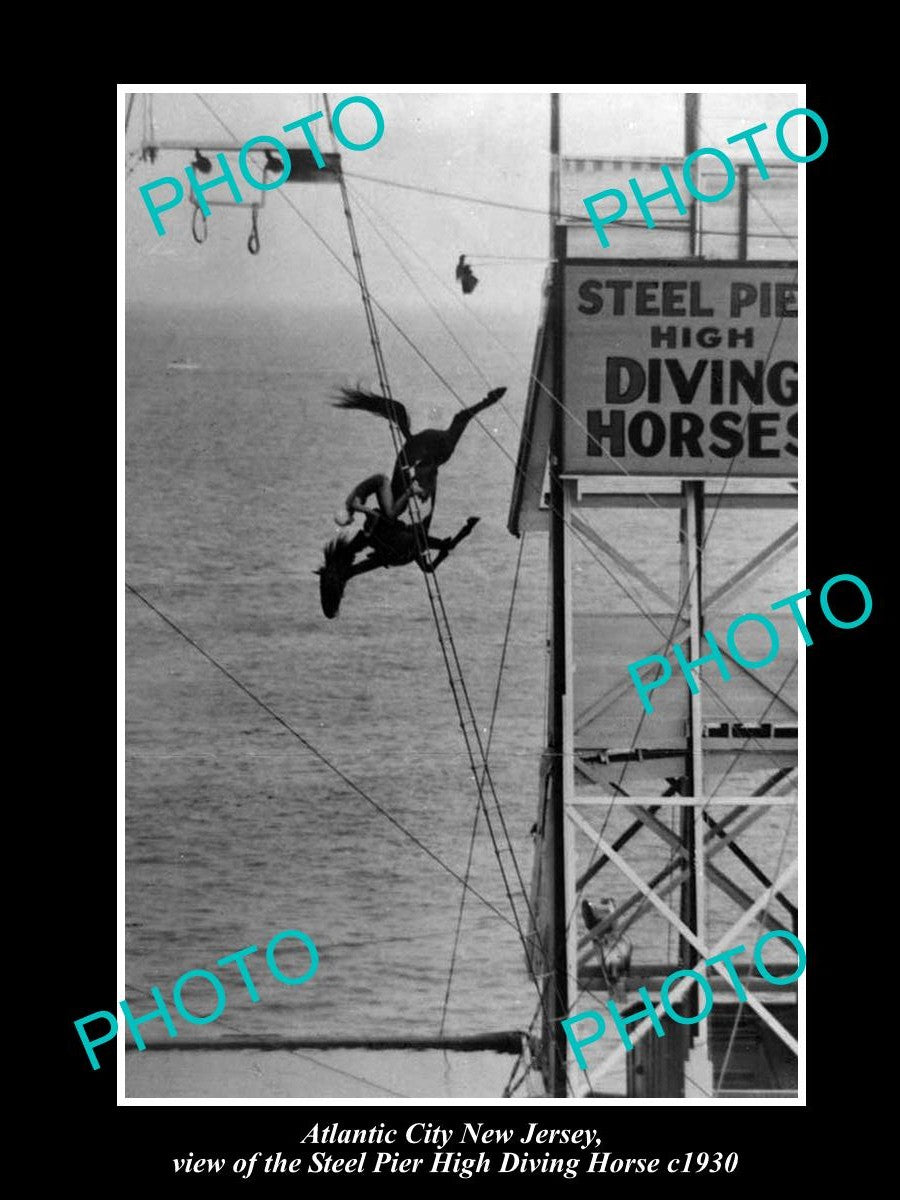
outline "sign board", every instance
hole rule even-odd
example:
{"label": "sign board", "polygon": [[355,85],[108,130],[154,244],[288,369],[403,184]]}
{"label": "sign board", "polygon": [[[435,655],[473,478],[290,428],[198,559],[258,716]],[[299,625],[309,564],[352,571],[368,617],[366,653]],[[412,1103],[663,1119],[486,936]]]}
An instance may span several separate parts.
{"label": "sign board", "polygon": [[563,395],[568,412],[564,425],[563,472],[570,475],[615,475],[796,477],[798,445],[797,322],[797,263],[663,260],[608,260],[594,258],[567,261],[563,269]]}

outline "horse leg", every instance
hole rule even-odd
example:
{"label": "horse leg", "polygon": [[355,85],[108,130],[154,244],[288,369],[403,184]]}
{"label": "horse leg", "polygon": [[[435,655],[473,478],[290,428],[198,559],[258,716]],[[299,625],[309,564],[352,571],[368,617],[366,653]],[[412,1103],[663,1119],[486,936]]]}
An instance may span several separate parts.
{"label": "horse leg", "polygon": [[454,446],[458,442],[469,422],[479,413],[501,399],[507,389],[503,387],[492,390],[482,401],[456,413],[452,420],[448,431]]}
{"label": "horse leg", "polygon": [[429,563],[424,560],[424,555],[420,553],[417,558],[420,568],[426,573],[433,573],[436,569],[447,557],[452,550],[471,533],[480,518],[476,517],[470,517],[465,524],[452,538],[440,539],[431,536],[427,536],[427,544],[429,549],[435,549],[439,551],[436,557]]}
{"label": "horse leg", "polygon": [[446,539],[448,552],[456,548],[460,542],[470,535],[475,526],[480,521],[480,517],[468,517],[466,522],[457,533],[450,539]]}

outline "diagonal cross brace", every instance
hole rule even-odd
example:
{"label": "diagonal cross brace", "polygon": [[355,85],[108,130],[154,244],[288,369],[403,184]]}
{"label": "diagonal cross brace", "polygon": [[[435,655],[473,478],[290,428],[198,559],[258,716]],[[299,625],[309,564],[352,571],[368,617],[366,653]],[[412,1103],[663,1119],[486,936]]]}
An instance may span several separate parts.
{"label": "diagonal cross brace", "polygon": [[[626,806],[638,819],[614,845],[619,850],[644,824],[684,856],[684,850],[680,838],[653,815],[659,806],[653,806],[648,810],[638,806]],[[752,899],[718,868],[712,868],[710,879],[733,900],[747,908]],[[737,846],[733,835],[727,841],[728,848],[756,878],[767,887],[772,882],[765,874],[741,848]],[[601,857],[576,880],[576,891],[581,889],[605,862]],[[724,837],[724,827],[734,816],[726,817],[722,823],[716,822],[704,811],[703,817],[716,835]],[[775,898],[786,907],[796,929],[797,909],[779,892]],[[580,773],[592,782],[598,782],[594,772],[585,764],[580,764]],[[776,918],[767,912],[766,918],[772,929],[780,927]],[[709,843],[712,839],[707,835],[704,842]],[[734,810],[736,814],[743,810]]]}
{"label": "diagonal cross brace", "polygon": [[[619,932],[624,934],[641,917],[648,907],[648,900],[640,898],[643,893],[639,890],[624,901],[590,933],[579,938],[578,948],[583,949],[591,943],[592,936],[600,936],[615,924]],[[704,839],[706,863],[724,850],[728,842],[736,838],[765,813],[765,809],[736,808],[722,820],[723,829],[727,823],[738,821],[736,827],[717,842],[712,832],[706,832]],[[671,862],[650,879],[648,886],[663,897],[682,883],[688,876],[690,868],[679,869],[678,862]],[[619,919],[632,909],[633,913],[623,921]],[[664,887],[658,886],[667,880]]]}
{"label": "diagonal cross brace", "polygon": [[[682,859],[688,860],[688,853],[680,837],[645,809],[638,806],[627,806],[629,812],[638,817],[658,836],[674,849]],[[707,861],[707,876],[730,899],[744,908],[748,908],[753,903],[753,899],[721,870]],[[762,914],[770,929],[778,929],[782,927],[778,920],[766,909]],[[743,854],[732,840],[728,847]],[[763,883],[768,886],[771,881],[764,877]],[[718,833],[718,825],[713,831]]]}

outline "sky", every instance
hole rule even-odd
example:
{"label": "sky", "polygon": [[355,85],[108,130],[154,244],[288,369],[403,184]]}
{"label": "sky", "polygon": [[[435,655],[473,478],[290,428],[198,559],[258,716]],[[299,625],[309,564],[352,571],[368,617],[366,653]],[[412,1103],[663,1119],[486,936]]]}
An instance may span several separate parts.
{"label": "sky", "polygon": [[[395,92],[365,86],[329,90],[332,107],[348,95],[368,95],[383,111],[385,126],[381,142],[367,151],[342,151],[371,288],[382,300],[402,309],[416,302],[394,253],[415,265],[414,251],[451,282],[458,254],[467,253],[481,279],[489,273],[492,298],[513,314],[534,309],[548,248],[549,97],[547,92]],[[187,199],[162,217],[167,233],[158,237],[137,189],[168,174],[182,178],[191,150],[161,151],[154,164],[137,161],[125,179],[121,207],[125,222],[126,304],[242,306],[344,307],[358,302],[355,283],[285,201],[284,192],[323,239],[349,264],[350,248],[337,185],[286,184],[267,195],[259,217],[261,253],[252,257],[245,248],[251,225],[249,206],[213,208],[205,244],[197,246],[191,236],[192,206]],[[302,144],[300,131],[282,134],[282,126],[321,107],[321,96],[307,93],[207,92],[158,91],[125,85],[136,97],[125,141],[126,154],[138,150],[148,124],[151,94],[155,138],[184,140],[203,147],[230,141],[215,115],[233,131],[239,144],[259,134],[279,135],[289,146]],[[561,94],[561,136],[564,156],[683,155],[683,94],[679,92],[573,93]],[[790,84],[778,92],[702,92],[700,122],[703,142],[724,147],[728,135],[764,121],[770,126],[768,144],[760,137],[767,160],[781,157],[771,134],[778,117],[798,102]],[[452,191],[541,212],[523,212],[419,193],[407,187]],[[345,132],[362,140],[372,132],[371,117],[362,105],[347,108]],[[315,125],[324,150],[332,149],[324,118]],[[362,174],[406,184],[402,189],[365,181]],[[229,198],[224,186],[210,193],[210,198]],[[262,195],[244,187],[245,201]]]}

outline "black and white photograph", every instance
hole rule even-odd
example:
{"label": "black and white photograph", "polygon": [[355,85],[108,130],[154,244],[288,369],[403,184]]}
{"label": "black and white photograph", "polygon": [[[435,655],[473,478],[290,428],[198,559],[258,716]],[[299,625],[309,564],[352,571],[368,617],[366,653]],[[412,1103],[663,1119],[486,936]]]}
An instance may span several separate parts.
{"label": "black and white photograph", "polygon": [[[86,1071],[119,1072],[119,1104],[236,1102],[371,1105],[404,1129],[403,1105],[496,1104],[561,1101],[590,1105],[801,1107],[806,1104],[805,681],[814,625],[858,638],[874,602],[853,564],[814,585],[805,581],[804,178],[829,151],[828,115],[807,107],[805,85],[630,85],[599,87],[346,85],[303,93],[258,86],[119,88],[124,355],[120,424],[124,503],[121,854],[123,885],[121,992],[77,1029]],[[571,1146],[510,1145],[506,1171],[566,1172]],[[455,1172],[481,1145],[426,1143],[423,1125],[417,1170]],[[597,1146],[578,1146],[581,1173]]]}

